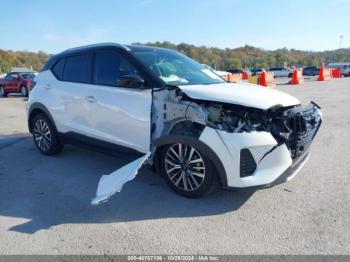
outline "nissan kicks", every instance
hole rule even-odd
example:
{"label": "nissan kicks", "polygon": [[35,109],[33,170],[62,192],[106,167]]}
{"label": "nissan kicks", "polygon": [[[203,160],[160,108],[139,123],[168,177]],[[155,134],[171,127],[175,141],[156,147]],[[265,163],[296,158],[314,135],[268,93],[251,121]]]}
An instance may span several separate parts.
{"label": "nissan kicks", "polygon": [[39,151],[47,156],[59,153],[65,144],[73,144],[111,151],[130,158],[130,163],[109,175],[102,176],[97,189],[97,194],[92,204],[101,203],[120,190],[124,183],[134,178],[139,168],[144,164],[152,165],[165,179],[172,189],[183,196],[192,197],[200,197],[217,187],[228,188],[266,187],[289,180],[296,174],[308,159],[310,146],[321,124],[321,115],[318,105],[313,102],[306,106],[301,106],[299,100],[282,92],[246,83],[229,83],[204,66],[174,50],[137,45],[100,44],[71,49],[53,56],[34,80],[35,84],[29,96],[27,106],[29,130],[33,134],[34,142]]}

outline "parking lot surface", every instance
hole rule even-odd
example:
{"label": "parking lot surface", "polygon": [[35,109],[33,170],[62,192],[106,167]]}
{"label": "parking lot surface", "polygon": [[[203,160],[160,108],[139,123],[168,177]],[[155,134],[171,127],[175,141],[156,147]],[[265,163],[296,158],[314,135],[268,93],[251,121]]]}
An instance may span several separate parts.
{"label": "parking lot surface", "polygon": [[219,190],[201,199],[186,199],[175,194],[166,185],[165,181],[145,167],[136,179],[126,184],[121,193],[116,194],[108,203],[98,206],[91,206],[90,201],[95,195],[97,185],[101,175],[110,173],[125,164],[125,160],[67,145],[59,156],[49,157],[41,155],[36,149],[27,130],[23,97],[0,98],[0,254],[7,254],[350,254],[350,77],[328,82],[309,81],[299,86],[284,85],[281,79],[277,88],[298,97],[304,104],[312,100],[321,106],[324,119],[322,127],[312,146],[310,160],[293,180],[275,187],[258,191],[248,190],[236,192]]}

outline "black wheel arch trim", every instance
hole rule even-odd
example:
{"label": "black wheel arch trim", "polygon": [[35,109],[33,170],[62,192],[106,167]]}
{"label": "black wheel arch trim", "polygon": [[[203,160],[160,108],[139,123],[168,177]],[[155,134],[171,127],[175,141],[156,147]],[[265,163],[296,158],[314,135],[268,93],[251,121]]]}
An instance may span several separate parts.
{"label": "black wheel arch trim", "polygon": [[156,139],[151,142],[158,148],[162,146],[180,142],[193,146],[201,151],[201,153],[208,157],[211,161],[213,163],[214,167],[216,170],[219,177],[220,183],[223,188],[227,188],[227,177],[226,172],[223,165],[221,161],[214,151],[207,145],[206,144],[195,137],[186,136],[182,135],[168,135]]}
{"label": "black wheel arch trim", "polygon": [[28,124],[29,132],[32,133],[31,123],[30,123],[32,118],[32,114],[35,110],[39,110],[41,111],[48,117],[52,124],[56,132],[57,132],[57,129],[55,123],[51,114],[47,108],[42,104],[38,102],[34,102],[34,103],[30,105],[30,107],[28,111]]}

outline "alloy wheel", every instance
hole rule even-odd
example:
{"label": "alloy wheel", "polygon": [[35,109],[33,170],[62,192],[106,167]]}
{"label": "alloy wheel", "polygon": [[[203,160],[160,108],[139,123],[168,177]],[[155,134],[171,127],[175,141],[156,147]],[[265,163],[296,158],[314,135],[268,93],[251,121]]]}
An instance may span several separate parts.
{"label": "alloy wheel", "polygon": [[35,124],[33,132],[34,136],[34,138],[38,146],[42,151],[47,152],[51,146],[52,137],[51,134],[50,129],[47,123],[43,120],[39,119]]}
{"label": "alloy wheel", "polygon": [[171,183],[181,190],[186,191],[193,191],[199,188],[202,184],[204,180],[206,171],[204,160],[200,153],[194,148],[188,145],[179,143],[175,144],[168,148],[165,159],[165,169],[167,174],[170,179]]}
{"label": "alloy wheel", "polygon": [[0,97],[3,97],[5,94],[4,88],[2,87],[0,87]]}
{"label": "alloy wheel", "polygon": [[21,92],[22,96],[26,96],[27,95],[27,91],[26,87],[22,86],[21,88]]}

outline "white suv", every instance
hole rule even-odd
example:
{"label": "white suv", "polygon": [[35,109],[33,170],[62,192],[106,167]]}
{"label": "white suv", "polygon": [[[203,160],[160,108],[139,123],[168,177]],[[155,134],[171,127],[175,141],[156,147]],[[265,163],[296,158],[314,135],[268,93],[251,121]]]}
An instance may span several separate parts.
{"label": "white suv", "polygon": [[223,188],[239,188],[268,186],[288,180],[294,175],[307,160],[309,147],[321,123],[319,108],[314,102],[303,108],[297,99],[285,93],[245,83],[228,83],[202,65],[175,51],[166,49],[135,45],[101,44],[71,49],[52,57],[40,73],[34,80],[36,84],[30,94],[27,106],[29,130],[33,135],[36,146],[43,154],[52,155],[60,152],[64,144],[70,143],[100,149],[104,149],[130,157],[133,161],[111,174],[101,178],[93,204],[101,203],[120,190],[124,183],[134,178],[139,168],[145,163],[152,165],[166,180],[172,189],[182,195],[189,197],[199,197],[209,192],[216,186]]}
{"label": "white suv", "polygon": [[287,77],[291,78],[293,73],[293,72],[290,68],[284,67],[276,67],[274,68],[270,68],[269,71],[274,73],[274,77]]}

